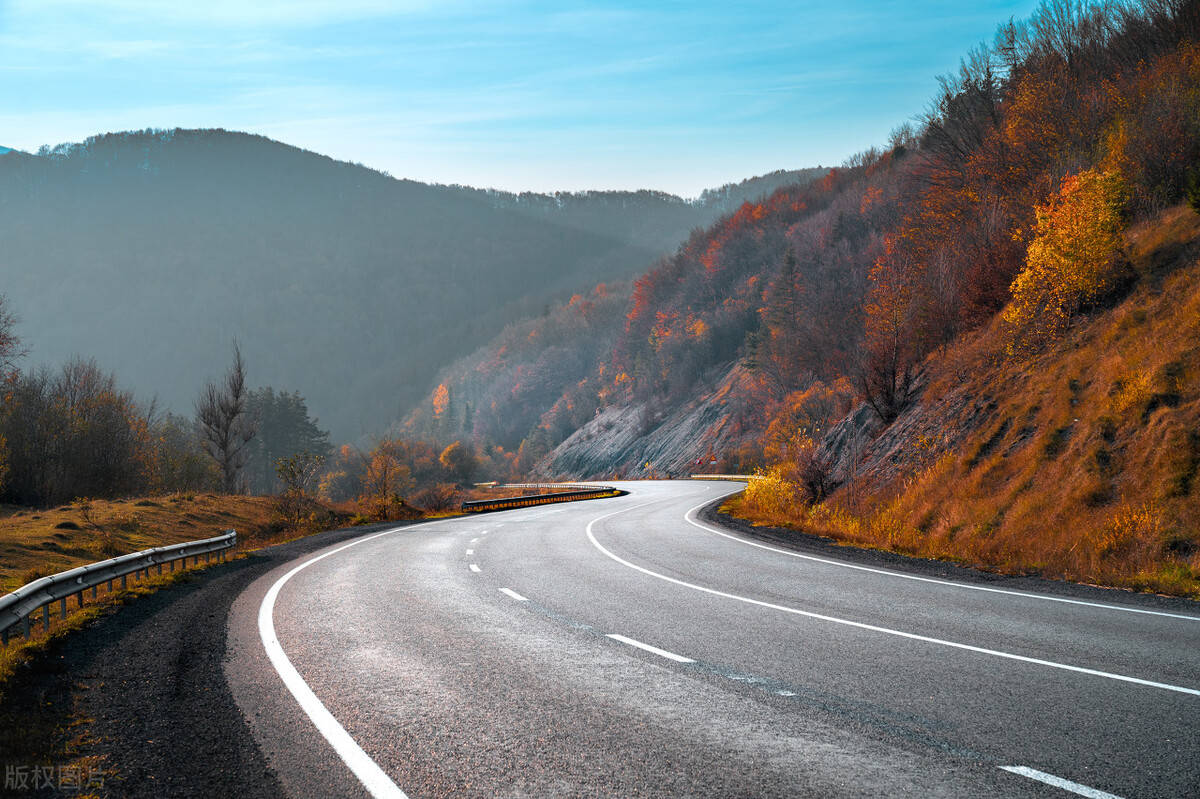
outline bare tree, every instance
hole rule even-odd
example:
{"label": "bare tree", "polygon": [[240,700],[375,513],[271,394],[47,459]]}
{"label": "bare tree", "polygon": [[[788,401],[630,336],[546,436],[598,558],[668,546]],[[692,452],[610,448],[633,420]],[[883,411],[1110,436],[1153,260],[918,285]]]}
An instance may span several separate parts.
{"label": "bare tree", "polygon": [[18,319],[11,311],[5,295],[0,295],[0,377],[8,376],[16,370],[16,361],[26,353],[14,331]]}
{"label": "bare tree", "polygon": [[246,461],[246,447],[257,431],[257,423],[247,412],[247,390],[245,382],[245,369],[239,346],[235,342],[233,363],[222,382],[208,382],[196,404],[196,415],[204,440],[205,449],[218,465],[222,475],[222,488],[227,493],[241,493],[243,489],[242,470]]}

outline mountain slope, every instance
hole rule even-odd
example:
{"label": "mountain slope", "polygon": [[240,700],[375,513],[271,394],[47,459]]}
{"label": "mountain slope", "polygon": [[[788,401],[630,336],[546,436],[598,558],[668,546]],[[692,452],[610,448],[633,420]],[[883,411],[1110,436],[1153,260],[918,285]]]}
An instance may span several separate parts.
{"label": "mountain slope", "polygon": [[[21,320],[18,330],[36,363],[56,363],[76,353],[95,358],[143,396],[157,395],[161,405],[187,413],[202,380],[223,370],[235,338],[242,344],[253,384],[300,391],[335,438],[344,440],[385,428],[421,396],[438,368],[487,341],[512,320],[528,317],[584,288],[636,274],[660,252],[655,248],[713,213],[669,196],[585,196],[574,214],[513,210],[477,191],[414,183],[243,133],[178,130],[107,135],[29,155],[13,152],[0,160],[0,288]],[[600,224],[582,224],[605,204],[624,204],[622,217]]]}
{"label": "mountain slope", "polygon": [[789,524],[850,542],[884,547],[919,556],[960,560],[998,570],[1032,572],[1053,577],[1200,597],[1200,292],[1200,213],[1181,205],[1141,222],[1128,235],[1128,252],[1139,277],[1139,286],[1113,307],[1081,320],[1065,337],[1034,357],[1013,359],[1004,353],[1005,335],[993,326],[965,339],[940,359],[928,361],[917,398],[885,429],[866,406],[831,429],[817,453],[834,499],[807,509],[800,493],[772,477],[781,507],[774,512],[753,498],[736,506],[759,521]]}

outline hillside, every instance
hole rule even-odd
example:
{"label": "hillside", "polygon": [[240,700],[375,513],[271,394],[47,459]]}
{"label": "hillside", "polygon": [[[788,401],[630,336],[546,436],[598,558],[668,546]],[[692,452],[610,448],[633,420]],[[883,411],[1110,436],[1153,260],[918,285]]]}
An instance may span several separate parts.
{"label": "hillside", "polygon": [[1200,215],[1188,207],[1176,207],[1139,224],[1129,234],[1129,252],[1140,279],[1138,287],[1114,307],[1086,319],[1052,347],[1028,360],[1007,359],[995,330],[986,329],[954,346],[943,359],[927,362],[920,396],[883,431],[868,412],[847,416],[822,442],[830,500],[806,508],[803,492],[774,476],[730,508],[762,523],[785,524],[850,543],[880,546],[907,554],[966,562],[997,570],[1200,597],[1200,402]]}
{"label": "hillside", "polygon": [[[577,334],[602,339],[601,354],[558,394],[522,411],[538,421],[521,444],[532,453],[549,450],[532,471],[542,477],[686,473],[705,463],[730,472],[761,468],[771,477],[748,495],[745,511],[845,539],[1003,568],[1180,592],[1194,591],[1197,563],[1195,418],[1195,213],[1200,197],[1200,7],[1181,1],[1122,7],[1062,3],[1000,27],[994,46],[971,52],[943,85],[918,125],[899,128],[886,147],[861,153],[813,184],[786,186],[692,234],[675,253],[635,280],[623,320]],[[598,345],[559,337],[540,345],[528,329],[522,359]],[[493,396],[521,396],[525,374],[514,374]],[[488,427],[475,427],[476,442],[487,444]]]}
{"label": "hillside", "polygon": [[247,356],[252,384],[299,392],[336,441],[381,431],[415,404],[438,369],[488,341],[512,321],[530,317],[598,283],[632,277],[698,225],[707,224],[720,209],[653,192],[600,192],[577,195],[510,195],[406,181],[251,135],[215,130],[176,130],[111,134],[30,154],[12,152],[0,159],[0,239],[5,243],[0,288],[20,322],[18,333],[32,354],[26,364],[59,363],[76,354],[93,357],[146,400],[156,396],[160,407],[188,414],[200,384],[223,369],[236,338]]}
{"label": "hillside", "polygon": [[452,187],[482,199],[496,207],[593,233],[617,238],[662,253],[674,250],[695,227],[706,225],[735,210],[744,202],[759,202],[784,186],[807,183],[824,175],[829,170],[818,167],[798,170],[781,170],[703,191],[695,200],[687,200],[667,193],[654,191],[625,192],[621,191],[562,192],[551,195],[534,193],[515,193],[458,186]]}

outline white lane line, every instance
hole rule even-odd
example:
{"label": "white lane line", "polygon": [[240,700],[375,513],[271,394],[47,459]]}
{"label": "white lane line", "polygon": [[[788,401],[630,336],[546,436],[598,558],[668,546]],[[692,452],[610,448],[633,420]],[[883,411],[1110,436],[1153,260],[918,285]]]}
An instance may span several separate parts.
{"label": "white lane line", "polygon": [[516,601],[525,602],[529,600],[527,598],[512,590],[505,587],[498,590]]}
{"label": "white lane line", "polygon": [[408,799],[406,794],[391,779],[361,748],[322,703],[296,670],[278,640],[273,621],[273,608],[282,587],[293,576],[310,565],[350,547],[405,528],[396,528],[357,540],[310,559],[290,570],[272,585],[260,606],[258,624],[261,639],[269,660],[302,709],[344,762],[361,782],[371,796],[377,799]]}
{"label": "white lane line", "polygon": [[459,519],[446,519],[416,525],[394,528],[360,538],[307,560],[290,570],[274,583],[267,592],[259,609],[258,624],[260,637],[269,660],[290,692],[317,729],[360,781],[373,799],[409,799],[406,795],[377,764],[367,755],[317,697],[295,668],[281,646],[273,622],[273,610],[280,591],[293,576],[314,563],[349,548],[383,536],[417,527],[429,527],[457,521]]}
{"label": "white lane line", "polygon": [[477,573],[481,572],[480,567],[476,564],[473,563],[469,565],[469,568],[472,572]]}
{"label": "white lane line", "polygon": [[999,766],[1002,770],[1019,775],[1092,799],[1123,799],[1117,795],[1103,791],[1024,766]]}
{"label": "white lane line", "polygon": [[695,662],[694,660],[627,637],[619,634],[608,634],[607,637],[626,644],[652,653],[673,661],[683,663],[691,663]]}
{"label": "white lane line", "polygon": [[658,573],[632,563],[616,555],[601,545],[595,537],[593,528],[596,523],[605,519],[644,506],[640,505],[605,514],[592,520],[586,527],[587,537],[596,548],[611,559],[627,567],[664,581],[709,594],[758,606],[832,623],[962,650],[1084,674],[1156,688],[1200,697],[1200,690],[1153,681],[995,650],[854,621],[775,604],[690,583]]}
{"label": "white lane line", "polygon": [[475,551],[474,549],[469,548],[465,550],[465,554],[468,555],[473,555]]}
{"label": "white lane line", "polygon": [[701,529],[746,545],[801,559],[844,568],[911,580],[971,590],[1016,596],[1031,599],[1086,606],[1112,610],[1181,619],[1200,622],[1200,617],[1188,615],[1065,598],[1020,591],[979,586],[935,578],[923,577],[890,570],[869,567],[800,553],[763,544],[730,534],[699,521],[694,517],[697,511],[709,503],[707,501],[688,510],[685,515],[685,521]]}
{"label": "white lane line", "polygon": [[472,538],[469,542],[469,543],[474,544],[478,543],[479,539],[477,536],[476,538]]}

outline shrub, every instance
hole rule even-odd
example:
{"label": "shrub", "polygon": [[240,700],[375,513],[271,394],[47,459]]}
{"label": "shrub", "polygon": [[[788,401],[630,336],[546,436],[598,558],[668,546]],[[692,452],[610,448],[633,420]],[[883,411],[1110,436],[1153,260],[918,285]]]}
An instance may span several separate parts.
{"label": "shrub", "polygon": [[1122,235],[1124,228],[1123,210],[1127,193],[1124,181],[1117,173],[1086,170],[1066,179],[1058,195],[1036,208],[1036,234],[1028,249],[1025,267],[1011,285],[1012,301],[1002,315],[1014,336],[1013,349],[1035,347],[1061,334],[1074,314],[1081,308],[1097,301],[1116,288],[1129,273],[1128,264],[1121,255]]}
{"label": "shrub", "polygon": [[744,495],[744,501],[751,510],[773,519],[780,519],[794,515],[796,508],[802,504],[801,486],[785,478],[779,467],[774,467],[764,472],[758,472],[758,479],[750,480]]}

